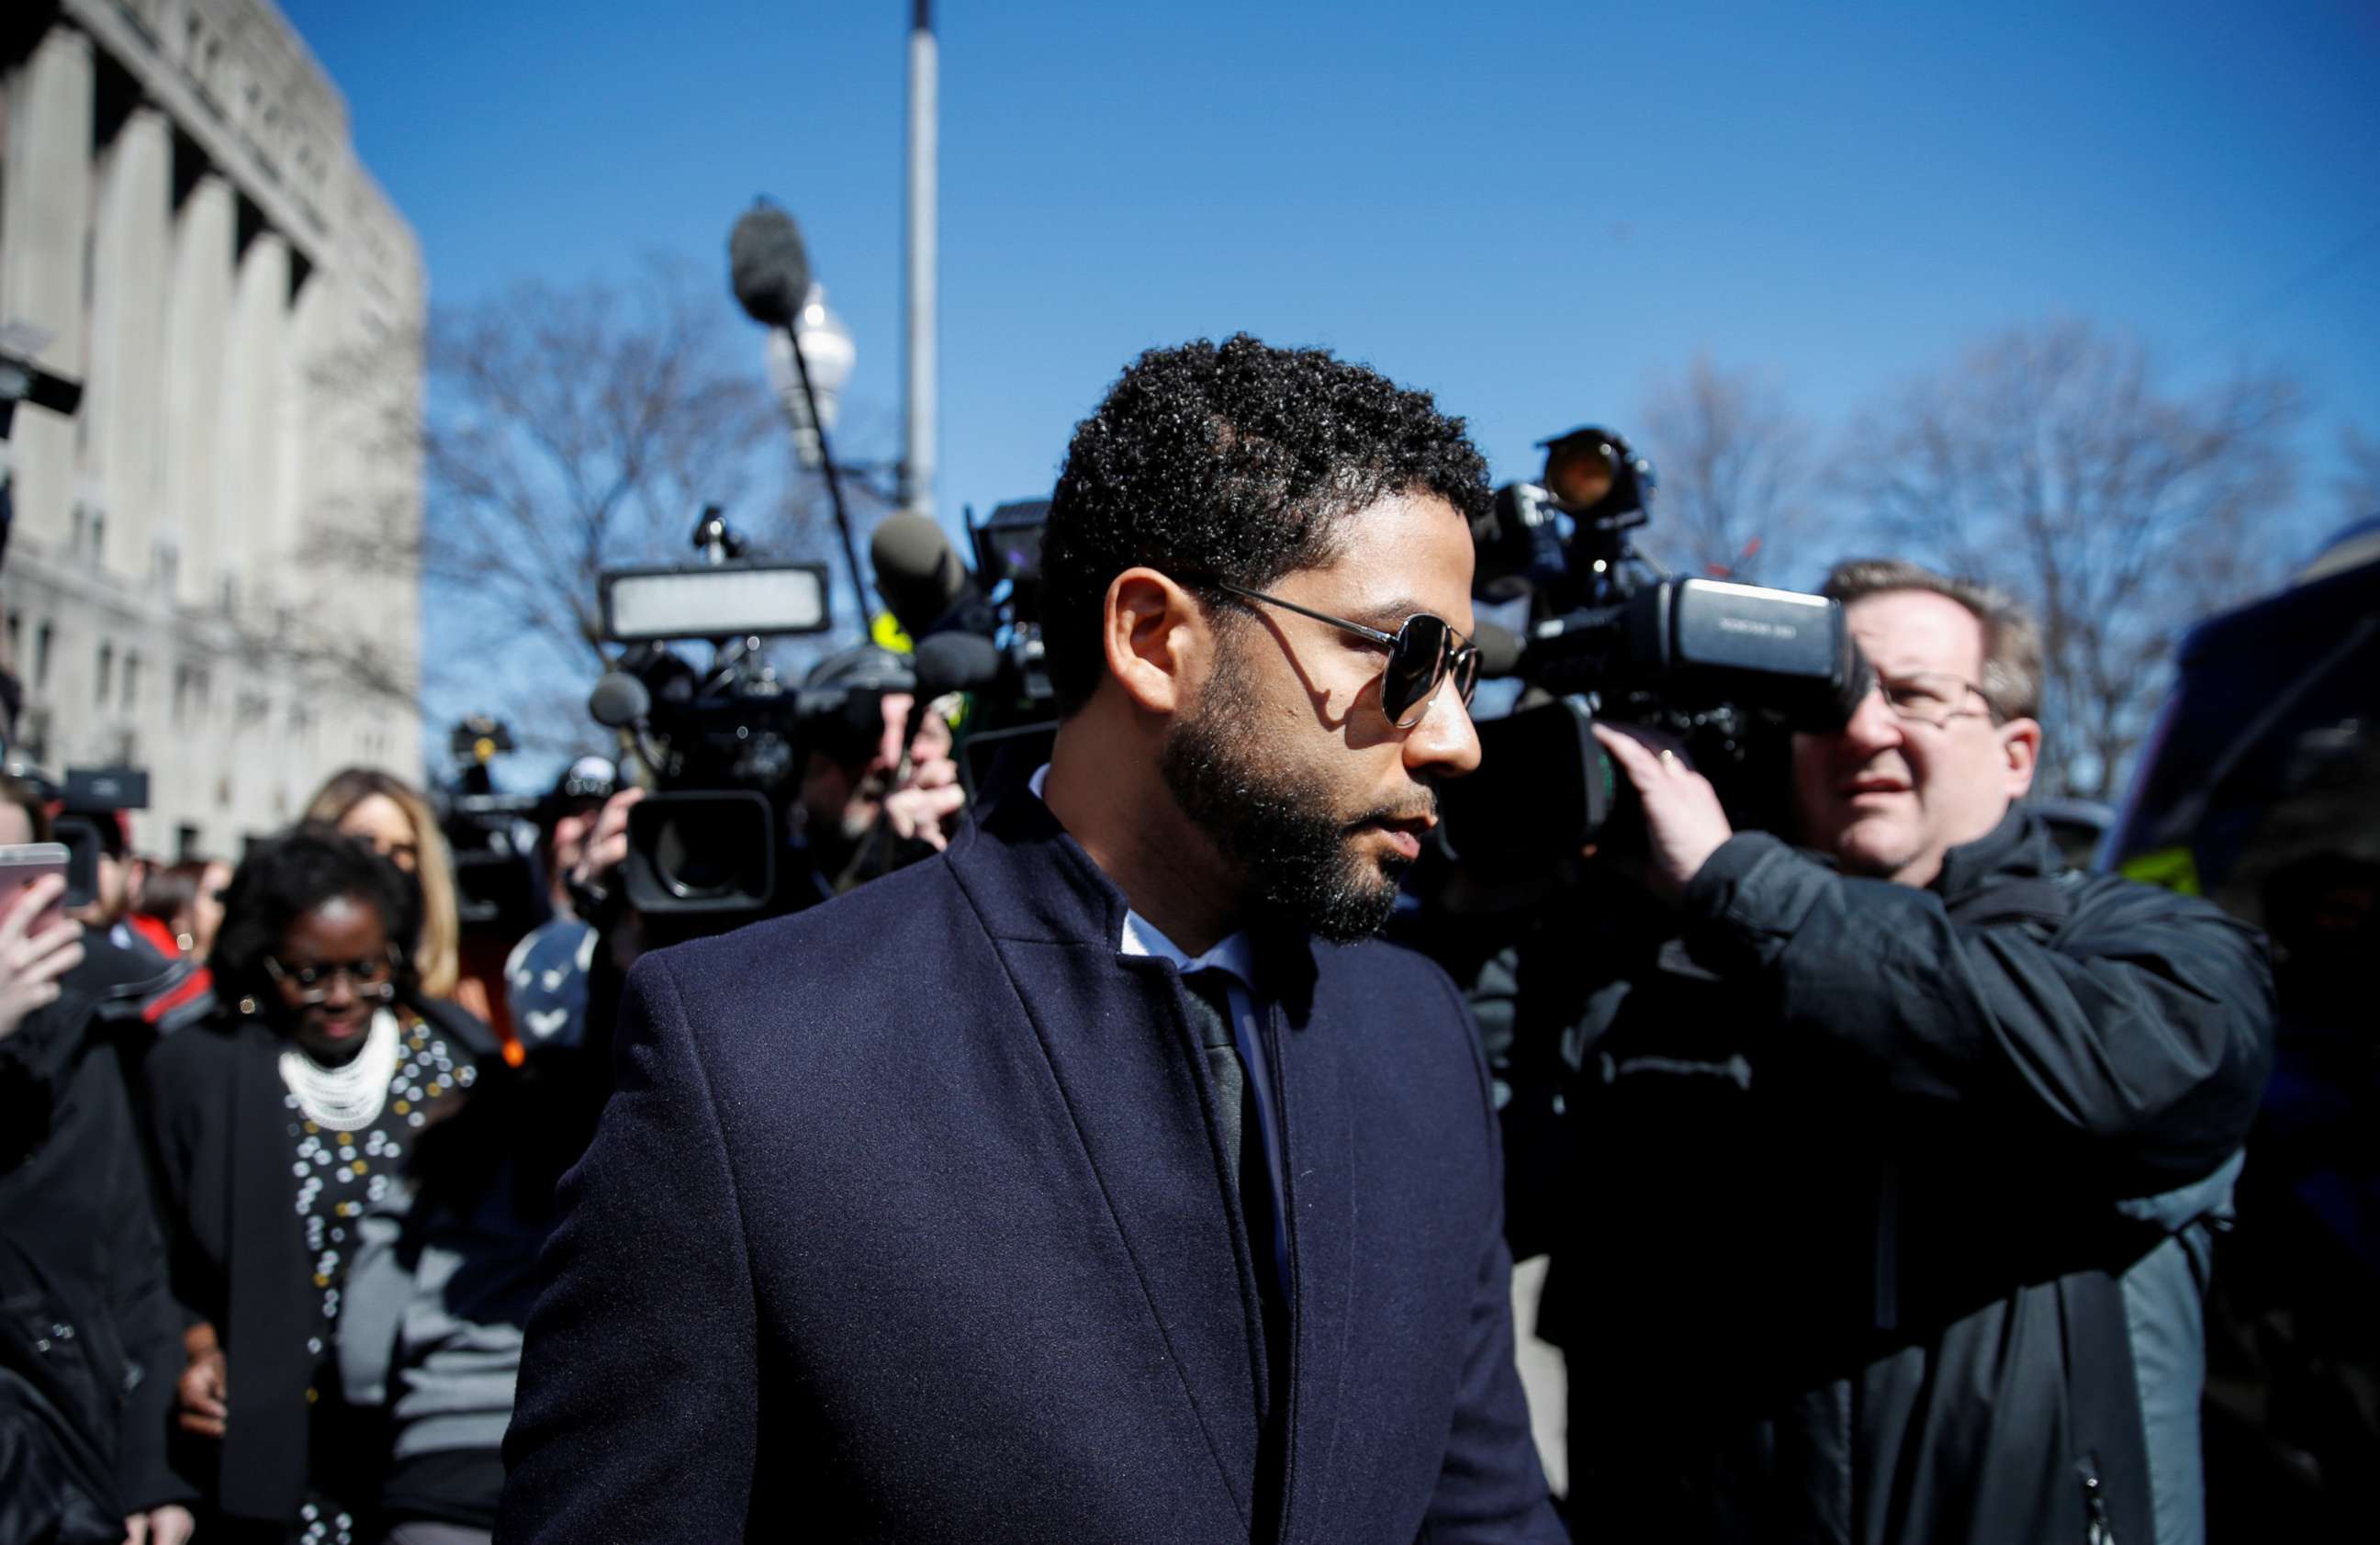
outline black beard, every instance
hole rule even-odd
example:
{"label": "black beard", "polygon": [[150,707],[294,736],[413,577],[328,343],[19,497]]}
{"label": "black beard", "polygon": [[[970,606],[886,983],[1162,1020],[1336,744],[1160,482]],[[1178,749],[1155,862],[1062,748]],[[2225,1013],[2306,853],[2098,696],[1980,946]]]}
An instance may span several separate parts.
{"label": "black beard", "polygon": [[1195,709],[1169,731],[1160,756],[1160,774],[1183,811],[1245,875],[1257,921],[1284,921],[1333,943],[1351,943],[1376,935],[1390,917],[1408,862],[1392,854],[1372,861],[1354,852],[1349,842],[1356,827],[1395,818],[1397,813],[1382,810],[1343,822],[1332,813],[1330,793],[1320,776],[1282,773],[1271,767],[1232,705],[1241,694],[1229,672],[1218,671]]}

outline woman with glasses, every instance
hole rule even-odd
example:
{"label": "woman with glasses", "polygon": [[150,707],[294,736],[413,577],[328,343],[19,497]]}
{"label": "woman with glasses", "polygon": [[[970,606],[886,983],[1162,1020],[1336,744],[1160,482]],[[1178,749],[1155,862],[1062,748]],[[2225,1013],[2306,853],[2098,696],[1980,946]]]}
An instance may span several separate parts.
{"label": "woman with glasses", "polygon": [[165,1038],[147,1062],[152,1129],[174,1245],[173,1289],[188,1313],[188,1365],[177,1390],[186,1470],[223,1515],[209,1538],[347,1545],[364,1538],[361,1505],[377,1498],[381,1479],[373,1417],[342,1399],[333,1352],[347,1270],[368,1209],[400,1202],[404,1164],[426,1129],[457,1105],[476,1079],[471,1024],[450,1007],[425,997],[401,942],[416,936],[410,893],[395,866],[360,843],[324,827],[304,827],[253,851],[234,873],[210,963],[221,1008],[210,1023]]}
{"label": "woman with glasses", "polygon": [[489,1024],[496,1024],[495,1005],[483,973],[466,961],[454,862],[428,797],[406,780],[378,769],[357,766],[334,774],[309,802],[303,821],[329,826],[369,845],[396,866],[419,893],[419,935],[405,941],[422,990],[434,998],[450,999]]}

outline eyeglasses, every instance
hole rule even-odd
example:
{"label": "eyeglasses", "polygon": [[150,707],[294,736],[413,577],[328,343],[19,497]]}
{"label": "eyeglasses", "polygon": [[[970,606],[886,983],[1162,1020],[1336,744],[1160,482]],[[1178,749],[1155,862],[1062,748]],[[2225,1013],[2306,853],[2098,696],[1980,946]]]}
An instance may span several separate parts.
{"label": "eyeglasses", "polygon": [[[1953,674],[1924,672],[1902,678],[1876,677],[1876,686],[1888,710],[1900,719],[1941,730],[1955,717],[1987,718],[1997,725],[2001,718],[1979,685]],[[1981,710],[1959,706],[1970,692],[1985,704]]]}
{"label": "eyeglasses", "polygon": [[267,973],[284,989],[294,988],[298,1001],[310,1006],[324,1002],[335,978],[344,975],[358,998],[386,1000],[395,995],[395,960],[393,952],[381,958],[287,967],[269,956],[262,959]]}
{"label": "eyeglasses", "polygon": [[1479,655],[1475,644],[1461,637],[1445,620],[1428,612],[1415,612],[1393,634],[1212,577],[1206,582],[1232,596],[1278,607],[1341,629],[1386,649],[1390,657],[1379,683],[1382,713],[1400,730],[1417,724],[1440,684],[1451,676],[1462,702],[1468,706],[1476,685]]}

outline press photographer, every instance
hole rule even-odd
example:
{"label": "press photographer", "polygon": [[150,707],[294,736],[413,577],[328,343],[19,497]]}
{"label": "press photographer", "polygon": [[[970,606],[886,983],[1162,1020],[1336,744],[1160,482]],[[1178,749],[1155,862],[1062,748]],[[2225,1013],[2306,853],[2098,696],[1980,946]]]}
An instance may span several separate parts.
{"label": "press photographer", "polygon": [[1696,742],[1640,725],[1597,723],[1592,744],[1626,782],[1644,834],[1630,863],[1590,863],[1521,958],[1514,1111],[1561,1109],[1567,1175],[1542,1212],[1556,1258],[1544,1320],[1570,1358],[1572,1517],[1582,1537],[1942,1542],[2030,1539],[2199,1539],[2204,1532],[2196,1423],[2207,1235],[2221,1218],[2270,1056],[2270,982],[2259,940],[2210,905],[2112,877],[2067,872],[2046,828],[2022,806],[2040,754],[2038,641],[2031,621],[1997,593],[1893,561],[1842,565],[1824,587],[1872,669],[1834,726],[1802,721],[1770,792],[1796,839],[1743,829],[1716,783],[1763,763],[1757,755],[1700,772]]}

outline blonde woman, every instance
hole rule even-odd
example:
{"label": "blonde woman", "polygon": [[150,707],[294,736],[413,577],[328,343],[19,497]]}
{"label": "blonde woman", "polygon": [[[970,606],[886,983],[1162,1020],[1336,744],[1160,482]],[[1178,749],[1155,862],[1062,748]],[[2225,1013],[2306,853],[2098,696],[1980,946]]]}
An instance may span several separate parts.
{"label": "blonde woman", "polygon": [[451,1000],[487,1022],[492,1022],[491,997],[483,981],[463,974],[457,899],[452,859],[427,797],[407,782],[380,769],[351,766],[332,776],[308,804],[302,820],[334,827],[341,834],[365,841],[416,881],[421,910],[420,930],[411,959],[421,991],[429,996]]}

